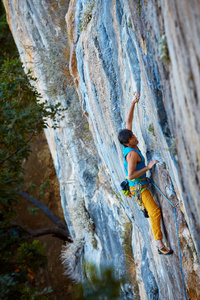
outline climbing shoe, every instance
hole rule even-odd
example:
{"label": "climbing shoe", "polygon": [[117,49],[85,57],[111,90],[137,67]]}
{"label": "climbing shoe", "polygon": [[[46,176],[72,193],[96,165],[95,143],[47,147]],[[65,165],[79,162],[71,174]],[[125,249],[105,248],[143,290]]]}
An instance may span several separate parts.
{"label": "climbing shoe", "polygon": [[165,255],[169,255],[173,253],[173,250],[170,249],[170,250],[165,247],[167,246],[163,245],[163,247],[159,249],[158,248],[158,253],[161,254]]}

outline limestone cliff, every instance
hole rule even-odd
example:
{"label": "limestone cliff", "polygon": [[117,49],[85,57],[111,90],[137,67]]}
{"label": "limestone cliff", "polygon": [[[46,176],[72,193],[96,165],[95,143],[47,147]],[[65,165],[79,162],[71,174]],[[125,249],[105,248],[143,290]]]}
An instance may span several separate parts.
{"label": "limestone cliff", "polygon": [[[30,68],[38,79],[37,86],[43,97],[51,103],[61,102],[63,106],[68,107],[65,117],[60,123],[60,128],[55,130],[49,128],[46,133],[60,185],[63,211],[74,241],[67,251],[66,262],[76,278],[80,279],[83,275],[82,265],[83,260],[94,262],[100,268],[102,264],[113,265],[119,277],[124,275],[127,264],[124,242],[128,222],[132,222],[132,247],[134,259],[130,259],[129,266],[133,265],[132,275],[137,279],[141,299],[184,299],[183,287],[174,214],[174,210],[164,197],[154,191],[154,196],[162,210],[163,228],[166,243],[175,251],[172,257],[158,257],[149,221],[143,217],[133,200],[123,197],[120,190],[120,183],[124,178],[122,149],[117,139],[118,131],[123,128],[134,90],[142,94],[134,116],[134,131],[140,142],[139,146],[147,160],[156,158],[161,162],[149,175],[173,204],[178,204],[176,209],[183,263],[183,270],[188,299],[195,299],[199,298],[200,268],[199,264],[200,244],[199,233],[200,213],[199,200],[200,122],[198,117],[200,96],[198,88],[199,79],[200,45],[199,23],[200,5],[198,1],[162,1],[98,0],[94,1],[78,0],[65,1],[35,0],[4,0],[10,26],[26,70]],[[122,299],[136,299],[137,287],[126,284],[123,288]],[[74,79],[70,77],[69,68]]]}

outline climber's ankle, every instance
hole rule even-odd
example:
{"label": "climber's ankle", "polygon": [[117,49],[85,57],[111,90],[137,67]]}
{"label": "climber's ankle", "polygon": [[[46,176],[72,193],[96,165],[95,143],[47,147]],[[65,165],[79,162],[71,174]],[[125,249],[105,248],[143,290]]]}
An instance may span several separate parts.
{"label": "climber's ankle", "polygon": [[159,249],[163,247],[164,245],[162,239],[160,239],[156,241],[157,243],[157,245]]}

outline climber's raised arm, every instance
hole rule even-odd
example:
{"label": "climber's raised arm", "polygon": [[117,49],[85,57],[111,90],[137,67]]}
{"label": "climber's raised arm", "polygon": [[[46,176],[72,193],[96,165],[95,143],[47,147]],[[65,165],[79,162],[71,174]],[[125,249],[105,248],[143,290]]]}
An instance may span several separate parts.
{"label": "climber's raised arm", "polygon": [[135,105],[139,100],[140,94],[135,92],[134,93],[133,99],[131,103],[131,104],[127,118],[126,123],[126,129],[128,129],[132,131],[132,124],[134,112]]}

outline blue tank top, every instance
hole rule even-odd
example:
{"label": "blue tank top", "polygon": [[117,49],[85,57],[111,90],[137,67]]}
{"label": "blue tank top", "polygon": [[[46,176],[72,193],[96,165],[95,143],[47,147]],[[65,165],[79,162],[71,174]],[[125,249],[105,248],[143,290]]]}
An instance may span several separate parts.
{"label": "blue tank top", "polygon": [[[128,176],[128,164],[126,160],[126,157],[129,152],[133,151],[137,152],[140,156],[141,158],[141,162],[139,163],[137,163],[136,167],[136,171],[143,169],[145,166],[145,160],[142,154],[139,150],[133,149],[135,148],[125,147],[123,146],[124,165],[126,176]],[[137,182],[133,183],[135,182],[129,180],[129,186],[134,186],[138,183]],[[137,178],[137,179],[141,179],[146,177],[146,173],[143,174],[143,175]],[[142,181],[141,184],[144,185],[148,184],[148,181]]]}

